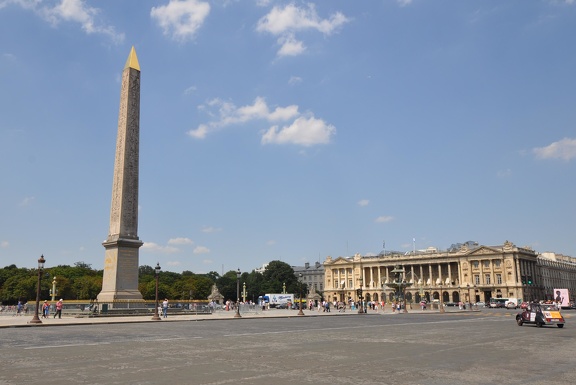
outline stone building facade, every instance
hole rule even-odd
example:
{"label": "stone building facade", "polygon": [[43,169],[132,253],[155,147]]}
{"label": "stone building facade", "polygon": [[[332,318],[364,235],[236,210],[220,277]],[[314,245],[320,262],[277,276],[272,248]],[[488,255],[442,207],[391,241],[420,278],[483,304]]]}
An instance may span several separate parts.
{"label": "stone building facade", "polygon": [[403,253],[388,252],[375,256],[364,256],[357,254],[352,257],[325,258],[324,299],[332,301],[340,301],[359,300],[357,289],[361,288],[365,301],[392,301],[397,294],[385,284],[393,282],[394,277],[391,273],[395,266],[401,266],[403,270],[404,280],[411,285],[405,289],[405,297],[408,302],[441,300],[445,302],[489,302],[490,298],[519,298],[526,301],[547,299],[552,296],[554,288],[568,288],[572,296],[576,294],[576,258],[562,256],[559,260],[536,253],[531,247],[518,247],[507,240],[502,246],[486,246],[468,242],[455,249],[440,251],[432,248],[422,251]]}
{"label": "stone building facade", "polygon": [[313,288],[315,292],[323,291],[324,285],[324,266],[320,262],[316,262],[312,265],[308,262],[303,266],[292,266],[292,267],[297,278],[302,273],[302,283],[307,285],[309,293]]}

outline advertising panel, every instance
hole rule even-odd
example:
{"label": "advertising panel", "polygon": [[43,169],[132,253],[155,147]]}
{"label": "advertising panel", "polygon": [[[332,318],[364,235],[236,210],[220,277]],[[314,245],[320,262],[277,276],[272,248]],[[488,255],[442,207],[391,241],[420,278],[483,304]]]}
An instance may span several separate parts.
{"label": "advertising panel", "polygon": [[560,303],[562,307],[569,307],[569,293],[568,289],[564,288],[562,289],[554,289],[553,298],[556,303]]}

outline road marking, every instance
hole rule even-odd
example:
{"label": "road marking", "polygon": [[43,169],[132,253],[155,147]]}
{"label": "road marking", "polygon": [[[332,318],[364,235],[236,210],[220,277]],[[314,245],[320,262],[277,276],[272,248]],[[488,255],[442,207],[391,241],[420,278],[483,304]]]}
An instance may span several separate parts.
{"label": "road marking", "polygon": [[[27,347],[22,348],[25,350],[43,349],[60,348],[74,347],[85,346],[92,346],[109,345],[115,343],[123,343],[127,341],[123,340],[121,341],[106,342],[90,343],[74,344],[54,345],[46,345]],[[161,342],[178,340],[201,339],[205,337],[197,336],[199,337],[178,337],[168,338],[148,339],[144,339],[136,340],[136,342]]]}
{"label": "road marking", "polygon": [[[381,327],[394,327],[403,326],[422,325],[450,323],[461,323],[465,322],[469,323],[476,322],[485,322],[489,321],[496,322],[508,322],[508,320],[502,319],[494,319],[490,320],[482,319],[466,319],[464,320],[449,320],[425,322],[426,323],[418,322],[395,324],[365,325],[336,327],[316,329],[303,329],[279,331],[262,332],[258,332],[258,335],[269,335],[278,334],[297,333],[310,332],[331,331],[338,330],[361,329]],[[225,337],[230,337],[253,336],[255,333],[241,333],[239,334],[232,334],[222,335]]]}
{"label": "road marking", "polygon": [[76,344],[56,345],[45,345],[29,347],[25,347],[24,350],[43,349],[57,348],[68,347],[89,346],[95,346],[111,344],[108,342],[102,342],[100,343],[88,343]]}

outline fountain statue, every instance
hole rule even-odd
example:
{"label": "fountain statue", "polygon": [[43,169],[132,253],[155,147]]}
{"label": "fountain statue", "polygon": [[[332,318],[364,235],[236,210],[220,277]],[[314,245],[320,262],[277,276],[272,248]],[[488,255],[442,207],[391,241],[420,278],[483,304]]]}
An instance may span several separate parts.
{"label": "fountain statue", "polygon": [[397,302],[404,302],[403,312],[407,314],[407,310],[405,296],[405,289],[413,284],[412,282],[406,282],[405,275],[405,271],[403,267],[397,264],[392,271],[394,278],[393,282],[384,283],[385,285],[394,290],[394,296]]}

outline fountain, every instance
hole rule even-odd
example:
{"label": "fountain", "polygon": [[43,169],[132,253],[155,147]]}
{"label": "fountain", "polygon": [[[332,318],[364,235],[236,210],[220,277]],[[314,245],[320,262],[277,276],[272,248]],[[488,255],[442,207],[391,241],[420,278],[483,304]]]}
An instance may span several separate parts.
{"label": "fountain", "polygon": [[407,310],[405,298],[405,289],[414,283],[406,282],[405,277],[405,271],[403,267],[397,264],[392,271],[394,275],[394,281],[390,283],[386,283],[385,285],[394,290],[396,301],[404,302],[403,311],[405,313],[407,313]]}

